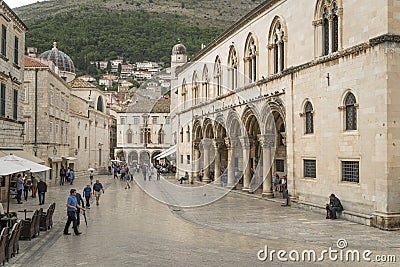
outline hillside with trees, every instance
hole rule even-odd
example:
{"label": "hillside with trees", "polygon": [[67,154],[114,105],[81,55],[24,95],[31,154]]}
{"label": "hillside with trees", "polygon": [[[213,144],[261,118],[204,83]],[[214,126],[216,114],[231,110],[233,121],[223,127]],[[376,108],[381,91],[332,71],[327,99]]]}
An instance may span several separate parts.
{"label": "hillside with trees", "polygon": [[53,41],[57,41],[59,49],[70,55],[78,70],[83,73],[90,73],[90,61],[107,60],[121,56],[131,62],[144,60],[169,62],[171,48],[179,41],[187,47],[189,57],[198,52],[203,44],[209,43],[229,26],[263,1],[259,0],[225,0],[221,1],[203,0],[183,0],[179,1],[157,0],[54,0],[52,1],[40,2],[15,9],[15,11],[26,24],[29,30],[26,36],[26,47],[37,47],[39,53],[51,49]]}

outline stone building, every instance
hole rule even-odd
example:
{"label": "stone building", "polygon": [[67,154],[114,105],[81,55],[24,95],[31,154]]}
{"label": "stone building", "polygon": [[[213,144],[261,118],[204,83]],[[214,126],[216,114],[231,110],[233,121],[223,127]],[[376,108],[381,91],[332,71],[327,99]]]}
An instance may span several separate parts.
{"label": "stone building", "polygon": [[25,34],[28,29],[24,23],[19,18],[8,6],[4,1],[0,1],[0,7],[1,13],[0,20],[1,32],[0,55],[0,80],[1,84],[0,93],[0,148],[18,148],[22,149],[23,145],[23,138],[24,132],[22,101],[23,101],[24,61]]}
{"label": "stone building", "polygon": [[25,97],[23,104],[24,108],[25,130],[26,133],[24,143],[25,150],[45,161],[46,165],[52,168],[48,173],[47,179],[52,180],[52,184],[57,184],[61,165],[74,168],[75,158],[70,148],[70,133],[71,129],[70,124],[70,88],[66,82],[59,74],[59,68],[51,61],[26,56],[25,59],[24,83]]}
{"label": "stone building", "polygon": [[71,115],[71,148],[74,152],[77,159],[76,168],[79,171],[85,171],[90,167],[94,168],[98,171],[104,173],[110,163],[110,125],[111,118],[106,106],[106,97],[105,93],[90,83],[78,78],[68,83],[71,89],[70,113]]}
{"label": "stone building", "polygon": [[170,111],[170,100],[163,97],[156,99],[151,99],[138,96],[137,103],[129,105],[124,111],[117,112],[117,139],[116,158],[127,162],[129,166],[135,166],[138,164],[148,163],[156,163],[155,157],[171,146],[171,134],[170,119],[169,115]]}
{"label": "stone building", "polygon": [[172,114],[173,135],[180,145],[176,157],[187,156],[194,161],[178,163],[178,170],[191,169],[193,179],[197,179],[198,174],[203,168],[205,182],[209,182],[213,171],[215,182],[226,174],[228,186],[233,187],[238,180],[237,188],[248,192],[261,193],[266,197],[272,197],[271,176],[276,173],[287,176],[288,188],[291,195],[298,204],[322,210],[330,194],[334,193],[341,199],[345,209],[342,216],[351,220],[386,229],[400,229],[400,170],[398,162],[400,152],[397,148],[400,134],[398,123],[400,96],[397,89],[400,53],[400,8],[397,0],[377,1],[360,0],[356,1],[330,0],[268,0],[242,18],[185,64],[186,52],[182,45],[175,46],[172,53]]}

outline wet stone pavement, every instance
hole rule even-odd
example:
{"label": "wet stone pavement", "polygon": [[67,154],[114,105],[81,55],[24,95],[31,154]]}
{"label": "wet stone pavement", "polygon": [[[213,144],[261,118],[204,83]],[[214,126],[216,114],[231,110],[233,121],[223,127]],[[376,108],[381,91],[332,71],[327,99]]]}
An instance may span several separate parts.
{"label": "wet stone pavement", "polygon": [[[315,250],[318,258],[322,250],[330,248],[338,250],[337,243],[338,239],[346,239],[347,246],[343,251],[349,249],[362,251],[371,250],[374,255],[395,255],[400,262],[400,231],[389,232],[341,220],[326,220],[323,215],[291,207],[282,207],[280,203],[265,200],[252,195],[232,192],[217,201],[204,206],[193,208],[181,208],[168,205],[155,200],[141,189],[146,187],[146,192],[163,191],[173,203],[179,197],[179,189],[183,189],[174,180],[148,181],[144,182],[140,176],[130,189],[125,189],[125,183],[110,176],[97,176],[105,187],[105,194],[101,196],[100,206],[93,205],[87,213],[88,224],[87,228],[82,217],[80,230],[83,234],[79,236],[64,236],[62,232],[67,218],[65,204],[70,188],[76,188],[80,193],[90,178],[78,178],[73,185],[55,186],[49,187],[44,206],[38,206],[38,199],[29,198],[23,205],[17,205],[12,201],[11,211],[27,209],[31,210],[41,207],[47,208],[52,202],[56,202],[53,228],[30,241],[20,240],[20,253],[5,266],[201,266],[264,266],[268,265],[283,266],[344,266],[397,266],[396,263],[358,262],[346,262],[338,260],[330,260],[326,254],[323,261],[309,262],[279,261],[274,254],[273,260],[260,261],[257,257],[258,251],[268,246],[268,250],[302,251]],[[165,192],[167,182],[176,184],[174,193]],[[23,218],[23,213],[19,213],[19,217]]]}

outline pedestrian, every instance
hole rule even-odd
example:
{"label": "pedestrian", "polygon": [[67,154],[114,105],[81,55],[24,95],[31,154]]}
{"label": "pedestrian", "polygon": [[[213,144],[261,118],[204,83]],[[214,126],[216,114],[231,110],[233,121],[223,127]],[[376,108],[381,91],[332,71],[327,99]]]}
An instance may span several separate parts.
{"label": "pedestrian", "polygon": [[84,202],[82,197],[80,193],[76,192],[76,195],[75,196],[77,200],[77,205],[78,203],[76,213],[77,224],[77,227],[79,227],[80,223],[80,212],[81,208],[79,207],[85,208]]}
{"label": "pedestrian", "polygon": [[160,176],[161,170],[159,169],[157,169],[157,180],[159,181],[160,180]]}
{"label": "pedestrian", "polygon": [[93,183],[94,182],[92,182],[94,177],[93,170],[91,170],[89,175],[90,181],[91,186]]}
{"label": "pedestrian", "polygon": [[24,190],[23,188],[24,193],[24,197],[25,201],[27,201],[30,188],[31,188],[31,183],[32,183],[30,178],[28,178],[25,174],[24,185]]}
{"label": "pedestrian", "polygon": [[95,184],[93,186],[93,190],[96,200],[96,205],[99,205],[99,199],[101,195],[101,190],[104,194],[104,189],[102,184],[100,183],[98,179],[97,179]]}
{"label": "pedestrian", "polygon": [[189,179],[189,175],[187,171],[186,170],[185,174],[186,175],[177,180],[178,182],[179,180],[181,185],[183,182],[184,181],[190,180]]}
{"label": "pedestrian", "polygon": [[70,185],[73,185],[74,177],[75,179],[74,172],[74,171],[71,167],[70,172]]}
{"label": "pedestrian", "polygon": [[64,167],[65,166],[61,166],[60,173],[60,186],[64,185],[64,183],[66,175],[66,171]]}
{"label": "pedestrian", "polygon": [[117,178],[118,180],[118,167],[116,166],[114,166],[114,179]]}
{"label": "pedestrian", "polygon": [[47,184],[41,179],[40,178],[37,187],[39,199],[39,205],[44,205],[45,199],[45,195],[47,191]]}
{"label": "pedestrian", "polygon": [[32,198],[36,198],[37,187],[38,181],[36,177],[32,176],[32,185],[31,189],[32,193]]}
{"label": "pedestrian", "polygon": [[22,175],[23,174],[18,174],[17,177],[17,202],[18,204],[22,204],[22,192],[24,188],[24,181]]}
{"label": "pedestrian", "polygon": [[153,173],[150,165],[147,170],[148,170],[148,180],[150,181],[152,176],[152,172]]}
{"label": "pedestrian", "polygon": [[130,189],[131,187],[129,182],[130,178],[130,176],[129,171],[125,174],[124,178],[126,183],[125,189]]}
{"label": "pedestrian", "polygon": [[67,181],[68,183],[70,180],[70,167],[68,167],[66,171],[66,177],[65,178]]}
{"label": "pedestrian", "polygon": [[83,196],[85,197],[86,201],[86,208],[89,209],[90,209],[90,200],[92,196],[92,192],[91,185],[88,184],[83,190]]}
{"label": "pedestrian", "polygon": [[111,174],[111,170],[112,170],[111,166],[108,166],[108,176],[112,175]]}
{"label": "pedestrian", "polygon": [[76,193],[76,189],[70,189],[70,194],[67,200],[66,207],[67,205],[67,213],[68,219],[63,232],[64,235],[70,235],[69,230],[69,228],[72,221],[73,225],[73,228],[75,235],[79,235],[82,233],[78,231],[77,223],[76,214],[77,209],[80,208],[85,212],[85,208],[81,207],[77,202]]}
{"label": "pedestrian", "polygon": [[144,179],[144,181],[146,181],[147,169],[147,164],[143,164],[142,167],[142,171]]}
{"label": "pedestrian", "polygon": [[125,179],[126,169],[124,165],[121,169],[120,174],[121,172],[120,180],[124,180]]}

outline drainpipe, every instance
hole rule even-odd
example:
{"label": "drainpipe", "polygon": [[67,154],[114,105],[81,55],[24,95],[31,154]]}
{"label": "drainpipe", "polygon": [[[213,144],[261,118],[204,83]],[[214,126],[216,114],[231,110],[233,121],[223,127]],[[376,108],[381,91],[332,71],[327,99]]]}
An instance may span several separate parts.
{"label": "drainpipe", "polygon": [[38,104],[38,70],[36,67],[35,72],[35,106],[34,123],[34,153],[36,157],[37,155],[37,122]]}

